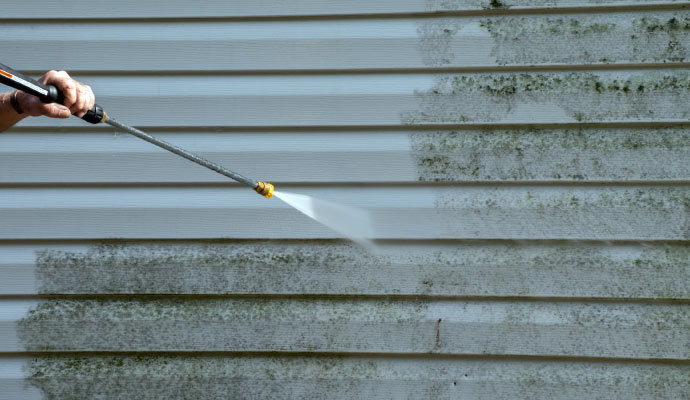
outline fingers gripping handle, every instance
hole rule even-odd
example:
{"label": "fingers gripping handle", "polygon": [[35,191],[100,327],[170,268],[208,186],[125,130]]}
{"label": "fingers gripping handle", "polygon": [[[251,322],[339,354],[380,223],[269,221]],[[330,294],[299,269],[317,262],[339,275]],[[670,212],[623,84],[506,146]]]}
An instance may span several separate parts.
{"label": "fingers gripping handle", "polygon": [[[0,82],[29,94],[36,96],[45,103],[51,103],[56,102],[60,104],[64,104],[64,96],[57,87],[50,85],[44,85],[35,80],[24,75],[0,63]],[[105,114],[103,108],[97,104],[81,118],[86,121],[94,124],[102,122],[105,118]]]}
{"label": "fingers gripping handle", "polygon": [[[103,122],[105,113],[102,107],[97,104],[94,104],[93,108],[86,113],[80,118],[90,123],[95,124]],[[39,97],[45,103],[54,103],[64,104],[64,95],[56,86],[50,85],[46,86],[48,94],[45,98]]]}

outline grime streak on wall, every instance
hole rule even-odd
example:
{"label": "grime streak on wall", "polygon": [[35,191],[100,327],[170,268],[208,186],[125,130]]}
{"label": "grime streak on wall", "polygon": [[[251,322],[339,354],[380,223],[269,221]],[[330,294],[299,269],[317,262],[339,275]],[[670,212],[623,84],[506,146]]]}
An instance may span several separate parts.
{"label": "grime streak on wall", "polygon": [[[497,234],[505,233],[517,237],[531,237],[549,239],[583,239],[588,236],[609,240],[628,240],[639,237],[665,239],[671,235],[680,240],[690,239],[690,191],[685,186],[654,186],[630,188],[584,187],[543,187],[535,186],[513,190],[496,187],[474,192],[469,190],[461,197],[439,189],[436,193],[436,208],[440,210],[454,210],[463,215],[463,219],[445,218],[441,229],[450,232],[458,231],[464,234],[473,228],[482,235],[488,235],[492,227],[501,227]],[[513,210],[520,210],[520,222],[512,218]]]}
{"label": "grime streak on wall", "polygon": [[244,398],[250,392],[254,398],[274,398],[276,393],[288,398],[318,398],[341,399],[382,397],[449,398],[459,397],[468,390],[496,393],[496,398],[594,398],[601,394],[600,388],[605,387],[607,396],[618,398],[655,398],[682,399],[689,376],[685,365],[634,365],[619,362],[506,360],[502,361],[399,358],[343,357],[329,355],[308,357],[252,356],[170,356],[162,357],[140,356],[105,356],[41,357],[27,366],[28,381],[42,389],[49,399],[105,397],[154,399],[178,397],[201,399],[222,398]]}
{"label": "grime streak on wall", "polygon": [[684,161],[690,158],[690,134],[685,128],[574,128],[570,129],[536,128],[488,129],[480,130],[428,131],[416,132],[410,135],[411,145],[415,152],[420,181],[430,182],[563,181],[638,181],[646,180],[671,181],[683,180],[690,175],[690,164]]}
{"label": "grime streak on wall", "polygon": [[422,124],[506,123],[593,122],[618,122],[685,121],[690,120],[690,110],[682,99],[690,98],[690,74],[686,71],[641,71],[623,74],[580,72],[502,73],[491,74],[477,73],[459,75],[449,74],[438,76],[433,87],[416,93],[420,109],[402,113],[402,122],[409,125]]}
{"label": "grime streak on wall", "polygon": [[421,300],[274,298],[167,298],[139,297],[128,299],[79,299],[42,301],[18,323],[18,335],[27,351],[158,351],[293,352],[345,353],[406,352],[427,352],[433,347],[435,318],[428,302]]}
{"label": "grime streak on wall", "polygon": [[[276,299],[254,298],[237,299],[205,298],[183,299],[171,298],[140,298],[123,300],[79,299],[44,301],[19,323],[20,338],[28,351],[64,352],[69,351],[131,351],[278,352],[427,354],[431,352],[452,355],[512,355],[647,358],[682,360],[688,357],[690,340],[685,333],[690,325],[690,311],[684,303],[632,304],[624,302],[579,302],[552,300],[547,303],[509,300],[417,299]],[[35,331],[43,332],[40,342],[30,343],[36,336]],[[535,330],[543,340],[531,340]]]}
{"label": "grime streak on wall", "polygon": [[506,16],[481,19],[479,25],[491,34],[496,43],[491,52],[499,65],[577,65],[641,63],[658,62],[685,62],[690,56],[690,48],[687,44],[690,39],[690,13],[684,12],[655,13],[642,17],[638,14],[594,14],[583,17],[578,15],[564,16]]}
{"label": "grime streak on wall", "polygon": [[455,55],[451,50],[451,44],[455,36],[462,27],[460,18],[448,18],[446,19],[428,19],[418,25],[417,31],[419,36],[419,50],[424,64],[431,67],[442,67],[454,64],[455,59]]}
{"label": "grime streak on wall", "polygon": [[[690,283],[670,278],[690,274],[690,248],[677,244],[665,243],[647,244],[633,243],[613,245],[601,242],[559,242],[548,244],[527,241],[507,242],[482,242],[414,243],[400,242],[380,243],[377,253],[368,253],[359,247],[336,241],[234,241],[215,243],[126,243],[93,245],[81,250],[62,250],[58,247],[37,250],[35,272],[39,294],[151,294],[158,293],[181,294],[260,294],[348,295],[355,294],[382,295],[477,295],[551,297],[673,298],[690,294]],[[586,202],[574,194],[565,199],[571,207]],[[538,203],[533,195],[530,201]]]}

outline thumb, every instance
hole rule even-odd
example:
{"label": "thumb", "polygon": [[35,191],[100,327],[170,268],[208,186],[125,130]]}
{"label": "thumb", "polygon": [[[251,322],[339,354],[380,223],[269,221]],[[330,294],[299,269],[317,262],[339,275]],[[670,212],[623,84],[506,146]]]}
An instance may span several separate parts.
{"label": "thumb", "polygon": [[71,115],[70,109],[62,105],[54,103],[50,104],[45,104],[44,106],[43,115],[53,118],[69,118]]}

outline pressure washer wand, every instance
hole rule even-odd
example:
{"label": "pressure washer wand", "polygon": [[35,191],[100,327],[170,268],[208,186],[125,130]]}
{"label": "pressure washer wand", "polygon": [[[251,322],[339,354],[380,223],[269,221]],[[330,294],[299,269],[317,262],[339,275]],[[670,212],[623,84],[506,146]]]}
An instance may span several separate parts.
{"label": "pressure washer wand", "polygon": [[[122,123],[108,116],[100,105],[95,106],[85,114],[82,119],[93,124],[104,122],[155,145],[205,167],[250,187],[268,199],[273,195],[274,186],[269,183],[250,179],[194,154],[135,128]],[[44,85],[0,63],[0,82],[29,94],[36,96],[45,103],[59,102],[61,105],[64,101],[64,96],[57,87],[50,85]]]}
{"label": "pressure washer wand", "polygon": [[125,131],[137,137],[180,156],[230,178],[236,181],[244,184],[254,189],[259,193],[268,198],[272,196],[273,192],[273,185],[260,181],[255,181],[232,171],[192,153],[146,133],[133,127],[124,124],[106,115],[104,122],[110,125]]}

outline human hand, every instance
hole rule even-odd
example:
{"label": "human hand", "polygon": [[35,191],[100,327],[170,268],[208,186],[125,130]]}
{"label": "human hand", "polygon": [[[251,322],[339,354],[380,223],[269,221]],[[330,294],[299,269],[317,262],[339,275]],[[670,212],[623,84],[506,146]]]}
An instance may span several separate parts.
{"label": "human hand", "polygon": [[80,118],[93,107],[95,103],[95,97],[90,87],[73,79],[64,71],[56,71],[52,70],[43,75],[38,81],[45,85],[55,85],[64,95],[64,105],[53,103],[48,104],[44,103],[37,97],[20,91],[16,94],[18,104],[23,111],[32,116],[45,116],[53,118],[69,118],[73,113]]}

